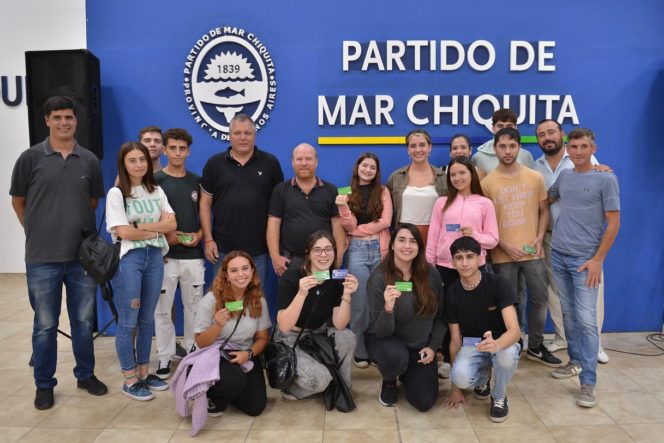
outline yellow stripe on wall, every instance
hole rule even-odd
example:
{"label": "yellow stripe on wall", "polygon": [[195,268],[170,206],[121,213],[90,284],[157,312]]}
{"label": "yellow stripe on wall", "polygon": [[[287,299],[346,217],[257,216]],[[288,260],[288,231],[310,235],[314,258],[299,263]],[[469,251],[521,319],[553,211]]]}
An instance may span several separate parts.
{"label": "yellow stripe on wall", "polygon": [[321,145],[405,145],[405,136],[387,136],[365,137],[322,137],[318,137],[318,144]]}

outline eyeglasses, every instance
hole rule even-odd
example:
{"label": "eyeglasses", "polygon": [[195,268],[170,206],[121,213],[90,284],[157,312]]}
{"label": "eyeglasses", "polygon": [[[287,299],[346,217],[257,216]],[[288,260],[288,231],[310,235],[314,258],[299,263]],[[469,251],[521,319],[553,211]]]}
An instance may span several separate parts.
{"label": "eyeglasses", "polygon": [[331,255],[334,251],[333,247],[329,246],[329,247],[322,248],[318,247],[312,248],[311,253],[315,256],[319,256],[325,253],[325,255]]}

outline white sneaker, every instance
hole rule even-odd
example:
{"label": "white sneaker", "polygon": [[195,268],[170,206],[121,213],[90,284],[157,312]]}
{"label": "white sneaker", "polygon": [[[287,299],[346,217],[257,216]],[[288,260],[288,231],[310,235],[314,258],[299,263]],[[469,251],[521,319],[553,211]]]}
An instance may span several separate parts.
{"label": "white sneaker", "polygon": [[608,363],[609,359],[609,358],[608,354],[604,351],[604,349],[600,347],[599,350],[597,358],[597,361],[602,364],[604,364]]}
{"label": "white sneaker", "polygon": [[445,362],[441,362],[438,367],[438,377],[442,379],[449,379],[451,368],[451,367],[450,363]]}
{"label": "white sneaker", "polygon": [[547,350],[551,353],[553,353],[557,351],[567,349],[567,343],[565,342],[560,342],[554,341],[549,345],[547,346]]}

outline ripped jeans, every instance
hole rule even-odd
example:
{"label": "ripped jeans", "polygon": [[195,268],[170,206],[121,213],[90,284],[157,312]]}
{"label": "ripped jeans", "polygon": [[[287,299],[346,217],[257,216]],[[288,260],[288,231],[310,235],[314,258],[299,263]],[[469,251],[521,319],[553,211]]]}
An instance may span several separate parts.
{"label": "ripped jeans", "polygon": [[[118,312],[118,325],[116,335],[116,350],[122,371],[132,371],[138,365],[144,365],[149,363],[154,324],[154,315],[157,302],[160,294],[164,269],[162,253],[160,248],[148,246],[128,251],[121,259],[118,270],[112,281],[115,302]],[[136,348],[134,353],[133,338],[133,332],[136,328]]]}

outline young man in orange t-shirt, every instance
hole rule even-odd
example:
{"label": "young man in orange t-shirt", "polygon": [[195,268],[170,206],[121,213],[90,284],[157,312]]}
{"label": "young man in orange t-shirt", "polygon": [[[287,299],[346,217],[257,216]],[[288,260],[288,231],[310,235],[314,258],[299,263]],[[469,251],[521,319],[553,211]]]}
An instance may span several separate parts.
{"label": "young man in orange t-shirt", "polygon": [[[486,176],[481,183],[484,194],[493,201],[496,210],[499,232],[499,245],[490,252],[495,272],[505,276],[516,293],[520,273],[525,276],[528,289],[528,349],[526,357],[551,367],[559,367],[563,362],[550,353],[543,344],[543,334],[546,318],[548,294],[547,289],[548,281],[543,257],[542,244],[549,218],[548,199],[542,175],[538,172],[523,166],[516,161],[520,150],[520,134],[516,129],[507,127],[497,132],[494,137],[494,147],[499,163],[498,167]],[[517,305],[521,312],[526,306]]]}

